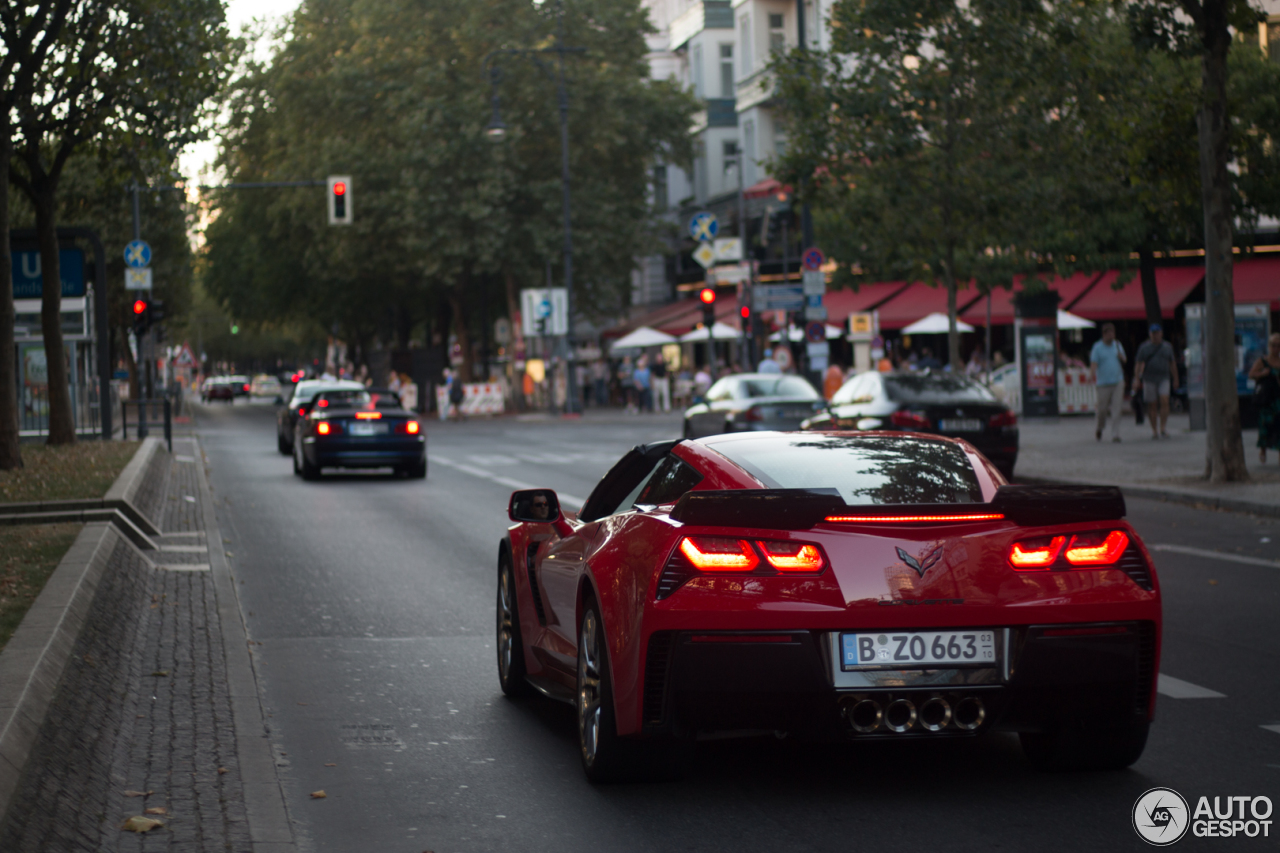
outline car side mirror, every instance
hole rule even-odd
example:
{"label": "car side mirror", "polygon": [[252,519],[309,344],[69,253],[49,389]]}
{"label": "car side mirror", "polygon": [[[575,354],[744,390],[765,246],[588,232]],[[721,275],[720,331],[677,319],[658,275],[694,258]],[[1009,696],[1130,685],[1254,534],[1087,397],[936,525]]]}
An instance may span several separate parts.
{"label": "car side mirror", "polygon": [[562,519],[558,498],[553,489],[530,489],[514,491],[510,499],[508,513],[510,520],[517,522],[546,523],[556,523]]}

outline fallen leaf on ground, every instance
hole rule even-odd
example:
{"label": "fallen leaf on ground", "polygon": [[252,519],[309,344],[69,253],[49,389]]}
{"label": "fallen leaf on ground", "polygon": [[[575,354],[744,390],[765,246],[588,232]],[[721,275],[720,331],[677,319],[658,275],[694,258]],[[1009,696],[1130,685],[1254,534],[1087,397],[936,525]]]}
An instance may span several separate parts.
{"label": "fallen leaf on ground", "polygon": [[145,797],[151,795],[154,791],[146,791],[126,790],[123,795],[130,798],[135,797]]}
{"label": "fallen leaf on ground", "polygon": [[123,830],[142,833],[164,826],[161,821],[141,816],[131,816],[119,827]]}
{"label": "fallen leaf on ground", "polygon": [[169,670],[157,670],[150,673],[154,677],[168,677],[169,673]]}
{"label": "fallen leaf on ground", "polygon": [[314,799],[320,799],[327,797],[326,791],[322,790],[311,792],[310,797]]}
{"label": "fallen leaf on ground", "polygon": [[323,766],[329,767],[333,767],[337,766],[336,763],[327,763]]}
{"label": "fallen leaf on ground", "polygon": [[219,767],[217,770],[218,774],[223,775],[221,774],[225,774],[228,772],[227,768],[223,767]]}
{"label": "fallen leaf on ground", "polygon": [[167,807],[152,807],[145,809],[144,814],[148,814],[161,815],[167,814]]}

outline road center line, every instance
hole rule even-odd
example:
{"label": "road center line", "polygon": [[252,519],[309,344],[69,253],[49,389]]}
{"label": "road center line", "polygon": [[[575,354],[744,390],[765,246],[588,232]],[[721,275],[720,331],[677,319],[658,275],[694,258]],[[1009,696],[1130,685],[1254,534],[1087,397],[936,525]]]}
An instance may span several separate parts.
{"label": "road center line", "polygon": [[1251,565],[1257,565],[1272,568],[1280,568],[1280,561],[1234,554],[1199,548],[1170,544],[1155,544],[1147,546],[1152,550],[1178,553]]}
{"label": "road center line", "polygon": [[[539,488],[538,486],[498,475],[480,468],[460,463],[438,456],[433,455],[429,457],[431,463],[443,465],[478,478],[485,479],[500,485],[506,486],[515,490]],[[579,508],[585,503],[586,499],[565,493],[556,492],[561,503],[568,507]]]}
{"label": "road center line", "polygon": [[1226,698],[1224,694],[1161,673],[1158,676],[1157,691],[1161,694],[1170,698],[1179,699]]}

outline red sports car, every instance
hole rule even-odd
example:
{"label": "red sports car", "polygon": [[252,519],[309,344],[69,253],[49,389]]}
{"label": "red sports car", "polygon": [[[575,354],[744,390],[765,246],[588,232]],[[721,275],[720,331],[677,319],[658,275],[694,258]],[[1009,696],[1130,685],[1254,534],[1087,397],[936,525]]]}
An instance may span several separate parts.
{"label": "red sports car", "polygon": [[630,450],[601,480],[576,516],[563,511],[549,488],[514,492],[498,561],[497,646],[501,687],[509,696],[533,689],[576,706],[582,764],[593,782],[673,771],[684,746],[701,733],[784,732],[803,738],[878,739],[973,737],[991,731],[1018,731],[1027,758],[1041,767],[1110,768],[1129,766],[1142,754],[1153,713],[1161,631],[1161,594],[1149,553],[1127,521],[1122,494],[1115,487],[1009,486],[994,466],[964,440],[907,433],[762,432],[653,443]]}

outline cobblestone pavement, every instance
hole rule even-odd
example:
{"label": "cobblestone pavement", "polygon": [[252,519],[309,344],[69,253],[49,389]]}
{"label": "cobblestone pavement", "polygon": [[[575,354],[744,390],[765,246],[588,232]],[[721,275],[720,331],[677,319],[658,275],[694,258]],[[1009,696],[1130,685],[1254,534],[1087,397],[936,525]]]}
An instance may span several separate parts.
{"label": "cobblestone pavement", "polygon": [[[9,853],[96,851],[249,851],[250,844],[228,692],[224,649],[207,555],[195,551],[149,552],[148,558],[171,569],[153,569],[133,549],[121,544],[113,554],[95,599],[93,612],[77,645],[26,770],[22,791],[0,830],[0,850]],[[162,450],[138,503],[167,533],[196,534],[164,537],[165,544],[197,545],[202,541],[200,495],[195,467],[199,452],[193,440],[175,439],[172,456]],[[149,809],[164,809],[152,815],[164,825],[143,835],[120,829],[122,822]]]}

